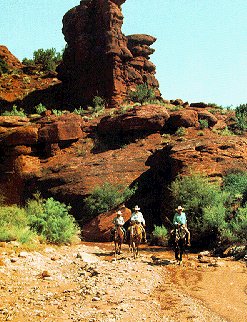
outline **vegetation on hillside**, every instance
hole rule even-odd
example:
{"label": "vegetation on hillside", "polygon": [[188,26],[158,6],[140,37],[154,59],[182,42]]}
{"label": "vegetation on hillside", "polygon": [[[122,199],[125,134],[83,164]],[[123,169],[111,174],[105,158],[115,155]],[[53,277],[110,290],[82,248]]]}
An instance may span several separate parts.
{"label": "vegetation on hillside", "polygon": [[93,217],[99,214],[110,210],[122,203],[127,201],[136,191],[137,187],[129,188],[119,184],[113,184],[106,182],[100,186],[96,186],[91,193],[90,196],[85,199],[85,206],[86,216]]}
{"label": "vegetation on hillside", "polygon": [[32,59],[24,58],[22,62],[24,65],[29,66],[37,66],[41,68],[41,70],[46,71],[55,71],[57,66],[61,62],[62,58],[62,53],[57,52],[55,48],[52,48],[48,49],[39,49],[33,52],[33,57]]}
{"label": "vegetation on hillside", "polygon": [[131,101],[136,102],[143,104],[144,102],[148,102],[153,99],[155,98],[155,94],[154,89],[149,87],[146,83],[138,85],[137,85],[135,90],[131,91],[129,91],[127,95],[127,99]]}

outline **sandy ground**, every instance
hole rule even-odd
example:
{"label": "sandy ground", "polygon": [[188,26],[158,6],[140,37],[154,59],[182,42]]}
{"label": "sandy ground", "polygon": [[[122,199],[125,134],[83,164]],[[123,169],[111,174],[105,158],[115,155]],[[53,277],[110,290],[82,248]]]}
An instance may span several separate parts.
{"label": "sandy ground", "polygon": [[113,247],[110,243],[98,244],[83,243],[78,245],[57,247],[51,246],[44,247],[38,251],[27,252],[22,250],[17,246],[1,245],[0,250],[0,321],[14,321],[18,322],[37,321],[86,321],[90,322],[137,321],[173,321],[178,322],[189,321],[204,322],[230,321],[247,322],[247,268],[245,262],[238,262],[228,259],[217,259],[208,257],[201,264],[197,258],[197,254],[186,254],[182,265],[177,265],[172,252],[160,247],[151,247],[142,245],[140,256],[135,260],[128,251],[127,245],[124,245],[122,254],[115,259],[112,252]]}

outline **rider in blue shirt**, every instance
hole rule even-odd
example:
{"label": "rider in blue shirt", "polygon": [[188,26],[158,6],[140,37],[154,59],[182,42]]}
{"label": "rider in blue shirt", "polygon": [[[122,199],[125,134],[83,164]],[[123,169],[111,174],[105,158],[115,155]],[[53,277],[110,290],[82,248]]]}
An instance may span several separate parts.
{"label": "rider in blue shirt", "polygon": [[185,212],[183,212],[184,208],[180,206],[177,207],[176,212],[173,219],[173,223],[175,226],[182,225],[187,234],[187,245],[190,246],[190,232],[187,227],[187,220]]}

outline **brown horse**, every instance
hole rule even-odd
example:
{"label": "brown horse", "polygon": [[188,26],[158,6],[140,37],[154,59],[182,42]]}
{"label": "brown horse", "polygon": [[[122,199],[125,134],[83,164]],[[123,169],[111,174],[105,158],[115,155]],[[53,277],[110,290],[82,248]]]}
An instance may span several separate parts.
{"label": "brown horse", "polygon": [[138,255],[139,253],[139,245],[141,244],[143,231],[141,225],[136,223],[129,227],[129,232],[130,236],[129,241],[129,248],[133,253],[135,259]]}
{"label": "brown horse", "polygon": [[118,256],[121,252],[121,247],[124,240],[124,232],[121,227],[121,226],[118,225],[115,230],[114,233],[114,238],[113,238],[115,246],[115,257],[118,253]]}

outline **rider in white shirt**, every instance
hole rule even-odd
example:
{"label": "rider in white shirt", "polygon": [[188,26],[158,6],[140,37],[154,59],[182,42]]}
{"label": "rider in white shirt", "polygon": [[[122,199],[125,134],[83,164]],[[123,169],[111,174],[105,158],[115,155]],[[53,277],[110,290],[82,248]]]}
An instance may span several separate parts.
{"label": "rider in white shirt", "polygon": [[146,237],[146,232],[144,226],[145,228],[145,220],[142,213],[141,214],[139,206],[136,205],[130,219],[131,224],[135,223],[135,222],[141,226],[142,227],[143,235],[144,242],[147,242]]}
{"label": "rider in white shirt", "polygon": [[117,226],[120,226],[124,233],[124,237],[126,235],[126,231],[123,226],[125,223],[124,219],[122,215],[122,213],[119,209],[119,211],[117,211],[117,216],[113,219],[113,223],[115,226],[112,232],[110,233],[113,235],[115,229],[116,231]]}

